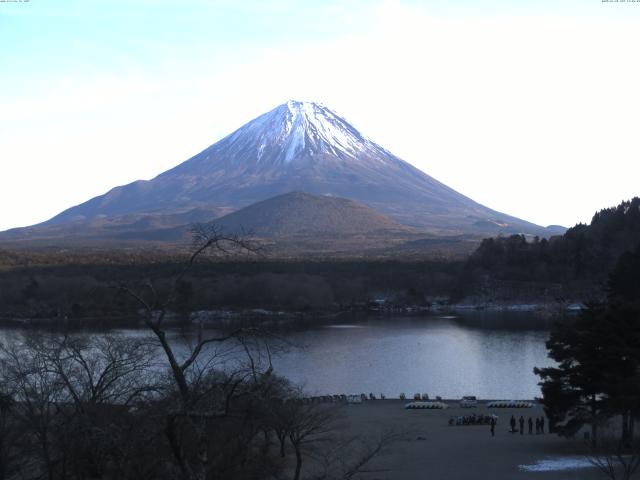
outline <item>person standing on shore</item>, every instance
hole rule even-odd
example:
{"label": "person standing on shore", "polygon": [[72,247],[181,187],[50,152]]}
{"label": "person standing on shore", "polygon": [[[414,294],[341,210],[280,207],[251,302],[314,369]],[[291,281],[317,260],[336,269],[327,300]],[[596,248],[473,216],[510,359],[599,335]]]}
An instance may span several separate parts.
{"label": "person standing on shore", "polygon": [[509,430],[513,433],[515,433],[516,429],[516,420],[514,416],[515,415],[512,415],[510,420],[510,424],[511,430]]}
{"label": "person standing on shore", "polygon": [[523,435],[524,431],[524,423],[525,421],[523,416],[522,415],[519,419],[519,430],[521,435]]}
{"label": "person standing on shore", "polygon": [[529,417],[528,420],[528,434],[530,435],[532,434],[533,426],[533,421],[531,417]]}
{"label": "person standing on shore", "polygon": [[536,430],[536,434],[539,434],[540,432],[540,418],[536,417],[535,424]]}
{"label": "person standing on shore", "polygon": [[545,421],[544,416],[541,416],[540,419],[540,433],[543,434],[544,434],[544,427]]}
{"label": "person standing on shore", "polygon": [[492,437],[496,436],[495,435],[495,431],[496,421],[495,417],[492,417],[490,423],[490,429]]}

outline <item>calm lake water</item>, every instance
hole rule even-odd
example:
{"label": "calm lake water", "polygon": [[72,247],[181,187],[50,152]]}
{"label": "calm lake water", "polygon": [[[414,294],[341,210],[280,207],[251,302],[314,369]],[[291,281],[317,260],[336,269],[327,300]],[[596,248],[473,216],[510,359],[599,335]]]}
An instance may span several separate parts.
{"label": "calm lake water", "polygon": [[317,394],[350,393],[375,393],[397,398],[401,391],[410,396],[418,392],[445,398],[459,398],[464,395],[475,395],[481,398],[504,399],[529,399],[541,395],[537,377],[532,373],[535,366],[548,366],[554,364],[547,356],[545,345],[552,322],[529,312],[474,312],[449,316],[431,316],[419,318],[388,317],[318,326],[288,334],[286,338],[303,348],[290,350],[273,361],[276,371],[303,386],[306,391]]}
{"label": "calm lake water", "polygon": [[[493,399],[530,399],[540,395],[537,378],[533,373],[533,367],[551,365],[545,346],[553,321],[530,312],[467,312],[453,315],[432,315],[420,317],[343,317],[340,321],[311,325],[278,333],[292,346],[273,358],[274,371],[300,385],[309,395],[367,393],[397,398],[402,391],[410,398],[415,393],[428,393],[431,397],[456,398],[467,395]],[[243,350],[226,346],[218,351],[215,363],[220,367],[235,363],[234,358],[246,358]],[[171,331],[171,338],[183,355],[187,352],[184,342],[194,340],[194,331],[181,332]],[[0,340],[6,342],[21,335],[19,329],[0,329]],[[148,336],[145,329],[119,329],[111,333],[128,336]],[[163,356],[160,366],[166,368]]]}

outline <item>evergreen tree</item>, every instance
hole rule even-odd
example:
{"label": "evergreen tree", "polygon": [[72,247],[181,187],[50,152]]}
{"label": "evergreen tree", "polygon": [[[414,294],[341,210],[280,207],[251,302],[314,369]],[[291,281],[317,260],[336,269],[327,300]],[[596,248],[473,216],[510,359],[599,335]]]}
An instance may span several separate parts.
{"label": "evergreen tree", "polygon": [[579,224],[569,229],[562,235],[539,241],[532,239],[528,241],[523,235],[516,235],[485,239],[467,261],[465,269],[465,278],[483,279],[486,275],[498,281],[555,283],[562,284],[568,291],[601,298],[601,287],[606,281],[608,272],[613,268],[617,260],[624,252],[633,251],[640,242],[640,196],[614,207],[597,212],[589,225]]}
{"label": "evergreen tree", "polygon": [[603,367],[602,346],[602,335],[606,328],[602,320],[605,309],[603,305],[591,304],[582,312],[574,324],[559,324],[552,333],[547,343],[550,357],[558,363],[558,367],[535,368],[534,372],[542,378],[543,405],[550,423],[550,429],[564,436],[572,436],[586,424],[591,425],[593,442],[596,438],[597,426],[606,409],[606,400],[604,392],[607,372]]}
{"label": "evergreen tree", "polygon": [[640,417],[640,247],[633,253],[626,253],[622,255],[610,276],[608,287],[608,312],[609,322],[614,323],[619,333],[608,340],[611,344],[610,349],[612,353],[610,361],[614,362],[615,368],[611,370],[607,392],[611,399],[610,407],[613,412],[622,415],[622,441],[629,445],[633,439],[634,419]]}
{"label": "evergreen tree", "polygon": [[622,440],[629,444],[633,439],[634,419],[640,417],[640,248],[634,253],[623,254],[610,276],[608,293],[606,302],[587,306],[574,323],[559,325],[554,329],[547,344],[550,357],[558,363],[557,367],[537,368],[533,371],[541,377],[544,407],[553,429],[562,435],[574,435],[585,423],[592,426],[592,442],[596,441],[597,425],[605,419],[617,416],[622,416]]}

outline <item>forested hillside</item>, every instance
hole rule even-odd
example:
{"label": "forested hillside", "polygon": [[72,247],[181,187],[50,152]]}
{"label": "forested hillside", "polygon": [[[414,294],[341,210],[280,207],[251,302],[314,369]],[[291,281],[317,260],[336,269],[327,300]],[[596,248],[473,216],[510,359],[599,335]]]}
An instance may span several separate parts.
{"label": "forested hillside", "polygon": [[[580,224],[568,230],[566,234],[548,239],[533,239],[520,235],[486,239],[466,261],[438,260],[373,260],[306,259],[288,260],[256,256],[248,258],[203,258],[181,281],[177,315],[187,318],[190,311],[226,309],[262,309],[301,312],[331,312],[362,308],[382,300],[395,307],[426,305],[438,302],[464,303],[481,306],[521,303],[547,304],[557,302],[579,302],[602,299],[606,291],[606,277],[624,252],[634,251],[640,245],[640,197],[596,213],[590,225]],[[126,318],[134,309],[130,299],[118,294],[118,285],[151,281],[158,289],[167,288],[188,260],[188,256],[157,251],[139,252],[86,252],[82,254],[15,252],[0,252],[0,318],[61,318],[83,322],[87,319],[100,322]]]}
{"label": "forested hillside", "polygon": [[565,295],[585,297],[602,295],[605,279],[618,259],[626,252],[635,250],[640,244],[640,198],[636,197],[615,207],[604,209],[596,213],[589,225],[579,224],[568,230],[564,235],[543,239],[536,238],[532,241],[521,235],[485,239],[468,261],[464,271],[474,280],[469,288],[473,290],[483,283],[493,285],[499,288],[509,285],[516,290],[536,285],[547,285],[550,289],[559,288]]}

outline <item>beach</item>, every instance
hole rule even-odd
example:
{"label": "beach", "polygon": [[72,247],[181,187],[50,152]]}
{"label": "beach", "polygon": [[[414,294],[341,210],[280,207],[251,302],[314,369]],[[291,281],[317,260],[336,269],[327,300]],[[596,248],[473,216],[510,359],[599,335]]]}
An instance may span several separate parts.
{"label": "beach", "polygon": [[[589,465],[584,455],[588,450],[581,439],[564,439],[548,432],[536,435],[534,426],[533,434],[528,434],[527,419],[543,416],[543,409],[539,406],[532,408],[488,408],[482,400],[477,408],[460,408],[457,401],[446,401],[450,408],[437,410],[408,410],[403,407],[407,402],[399,400],[374,400],[358,404],[340,407],[341,424],[346,435],[354,435],[374,441],[384,432],[402,433],[402,437],[391,445],[368,465],[369,472],[363,478],[374,479],[423,480],[468,479],[521,480],[532,479],[547,480],[578,479],[585,480],[603,478],[597,470]],[[479,415],[494,414],[500,416],[492,438],[489,425],[472,425],[450,426],[448,421],[451,416],[474,414]],[[509,432],[509,420],[512,414],[518,419],[522,415],[525,419],[525,435]]]}

